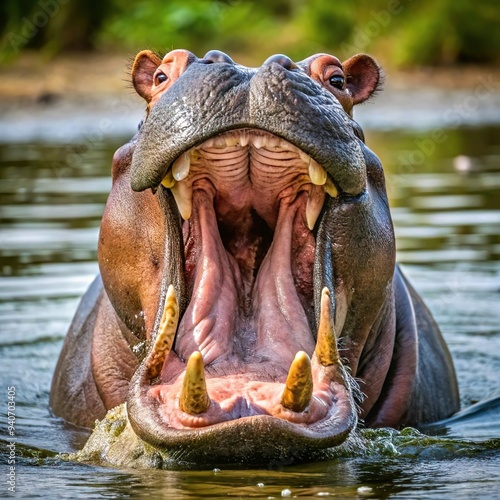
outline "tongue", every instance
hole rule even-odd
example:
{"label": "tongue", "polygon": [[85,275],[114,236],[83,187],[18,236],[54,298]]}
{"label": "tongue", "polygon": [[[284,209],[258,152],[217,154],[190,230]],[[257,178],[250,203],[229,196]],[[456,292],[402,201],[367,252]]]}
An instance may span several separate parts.
{"label": "tongue", "polygon": [[296,291],[292,270],[292,238],[294,222],[303,209],[302,198],[289,205],[283,199],[281,203],[273,241],[258,273],[253,293],[253,302],[256,320],[257,336],[257,353],[278,360],[288,367],[297,352],[301,350],[312,354],[314,347],[314,342],[304,310]]}
{"label": "tongue", "polygon": [[[314,340],[301,302],[296,291],[292,269],[292,261],[295,257],[292,247],[292,237],[299,222],[304,219],[305,197],[299,197],[293,202],[282,200],[280,207],[273,241],[261,265],[251,291],[247,298],[240,269],[233,255],[226,250],[220,237],[214,205],[215,192],[211,183],[198,183],[193,192],[193,212],[189,224],[189,233],[186,243],[186,255],[187,267],[193,266],[193,289],[190,303],[179,326],[175,349],[179,356],[186,359],[196,350],[201,351],[206,366],[213,364],[214,371],[237,372],[242,364],[265,361],[280,366],[285,374],[297,351],[302,350],[312,354],[314,347]],[[220,369],[215,368],[220,362]]]}
{"label": "tongue", "polygon": [[213,188],[193,190],[193,212],[190,222],[190,233],[186,248],[190,247],[190,241],[196,241],[196,245],[186,259],[194,264],[194,285],[191,300],[179,326],[175,350],[186,361],[194,351],[201,351],[206,366],[216,360],[232,356],[232,335],[238,322],[238,291],[241,287],[238,267],[234,259],[224,248],[219,233],[213,203]]}

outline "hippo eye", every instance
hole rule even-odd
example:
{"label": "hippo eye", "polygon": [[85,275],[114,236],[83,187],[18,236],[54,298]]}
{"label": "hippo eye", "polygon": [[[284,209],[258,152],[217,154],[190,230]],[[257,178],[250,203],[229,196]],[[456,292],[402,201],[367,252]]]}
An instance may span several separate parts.
{"label": "hippo eye", "polygon": [[164,82],[168,79],[167,74],[166,76],[163,72],[159,72],[155,77],[156,81],[156,85],[158,85]]}
{"label": "hippo eye", "polygon": [[338,89],[342,90],[344,86],[344,77],[341,75],[332,75],[334,76],[330,77],[329,82],[332,86]]}

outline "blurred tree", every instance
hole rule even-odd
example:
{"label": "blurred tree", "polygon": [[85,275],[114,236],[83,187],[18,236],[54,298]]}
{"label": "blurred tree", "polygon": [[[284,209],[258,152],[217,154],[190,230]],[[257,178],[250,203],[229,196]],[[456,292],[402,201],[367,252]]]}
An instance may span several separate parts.
{"label": "blurred tree", "polygon": [[362,50],[381,57],[385,64],[413,65],[418,64],[493,63],[498,61],[500,52],[500,11],[497,0],[376,0],[338,0],[334,2],[327,0],[198,0],[85,0],[1,0],[0,5],[0,46],[4,52],[14,53],[24,48],[43,49],[50,54],[66,50],[99,48],[103,49],[138,50],[146,47],[166,50],[183,47],[201,55],[214,47],[259,61],[273,52],[285,52],[295,59],[304,57],[315,51],[333,52],[344,58]]}
{"label": "blurred tree", "polygon": [[500,12],[498,0],[482,0],[478,2],[471,0],[440,0],[439,2],[425,1],[411,4],[402,15],[395,34],[391,39],[396,43],[391,54],[395,62],[403,65],[426,64],[491,63],[498,61],[500,49]]}
{"label": "blurred tree", "polygon": [[[126,0],[115,0],[115,9],[100,39],[104,44],[113,46],[117,44],[136,50],[146,47],[155,47],[169,50],[173,48],[186,48],[200,55],[216,47],[223,50],[242,51],[251,50],[258,38],[269,38],[276,18],[276,5],[266,1],[226,0],[192,0],[188,2],[181,0],[173,0],[166,2],[151,0],[139,0],[131,4]],[[289,0],[280,0],[279,4],[284,5],[290,4]],[[283,9],[279,9],[279,17],[284,15]]]}
{"label": "blurred tree", "polygon": [[3,0],[1,5],[2,13],[0,24],[1,45],[2,53],[6,56],[17,53],[24,48],[43,49],[51,53],[55,53],[67,50],[87,50],[95,48],[95,36],[102,28],[112,9],[114,0],[87,0],[83,1],[73,0]]}

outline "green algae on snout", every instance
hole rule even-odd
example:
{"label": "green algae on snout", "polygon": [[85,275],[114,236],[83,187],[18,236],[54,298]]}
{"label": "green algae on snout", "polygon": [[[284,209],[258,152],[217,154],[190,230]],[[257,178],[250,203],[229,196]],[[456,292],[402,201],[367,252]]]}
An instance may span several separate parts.
{"label": "green algae on snout", "polygon": [[127,417],[126,402],[108,411],[103,420],[97,421],[94,429],[83,449],[75,453],[68,455],[67,459],[81,462],[104,465],[111,465],[121,467],[148,468],[160,468],[165,458],[160,452],[140,439],[132,429]]}

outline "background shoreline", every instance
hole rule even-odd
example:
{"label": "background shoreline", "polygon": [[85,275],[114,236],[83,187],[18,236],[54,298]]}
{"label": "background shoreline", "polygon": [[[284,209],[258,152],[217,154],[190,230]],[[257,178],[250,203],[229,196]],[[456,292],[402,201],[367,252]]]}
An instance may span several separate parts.
{"label": "background shoreline", "polygon": [[[68,54],[45,61],[33,53],[26,53],[11,64],[0,66],[0,143],[44,141],[49,142],[75,142],[132,136],[143,116],[145,107],[142,100],[135,92],[130,82],[129,71],[132,58],[129,54]],[[406,71],[388,69],[383,91],[373,99],[355,108],[355,117],[364,128],[382,130],[425,130],[465,126],[490,125],[500,124],[500,69],[495,67],[457,67],[423,68]]]}

